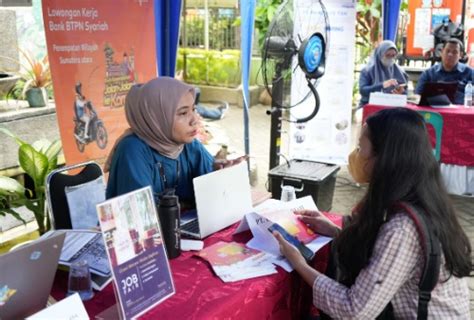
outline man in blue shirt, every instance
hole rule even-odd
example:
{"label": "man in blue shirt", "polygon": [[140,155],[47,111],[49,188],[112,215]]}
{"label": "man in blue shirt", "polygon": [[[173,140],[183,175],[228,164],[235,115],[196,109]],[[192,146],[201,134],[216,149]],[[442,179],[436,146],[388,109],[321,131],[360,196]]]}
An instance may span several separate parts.
{"label": "man in blue shirt", "polygon": [[462,44],[458,39],[452,38],[445,42],[441,55],[441,62],[424,71],[418,81],[415,91],[416,94],[421,94],[426,83],[429,82],[458,82],[458,86],[454,103],[461,105],[464,103],[464,90],[465,86],[468,82],[473,80],[473,70],[468,66],[459,62],[462,51]]}

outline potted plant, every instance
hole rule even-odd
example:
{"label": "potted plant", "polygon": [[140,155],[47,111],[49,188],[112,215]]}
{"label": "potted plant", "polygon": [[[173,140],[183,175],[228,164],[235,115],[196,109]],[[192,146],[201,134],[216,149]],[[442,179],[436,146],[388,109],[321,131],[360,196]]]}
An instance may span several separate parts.
{"label": "potted plant", "polygon": [[45,107],[48,101],[48,94],[47,89],[52,85],[48,56],[44,56],[42,59],[38,59],[26,51],[19,49],[23,59],[21,62],[7,57],[1,57],[5,59],[11,60],[20,65],[21,69],[21,78],[16,83],[14,87],[9,90],[7,97],[19,97],[28,101],[30,107]]}
{"label": "potted plant", "polygon": [[45,139],[42,139],[30,144],[22,140],[5,128],[0,128],[0,132],[13,138],[19,145],[18,157],[20,166],[23,170],[31,179],[33,183],[33,187],[27,188],[16,180],[5,176],[0,176],[0,215],[10,214],[24,223],[26,223],[15,209],[19,207],[24,206],[34,213],[38,226],[39,232],[41,235],[50,229],[50,223],[49,216],[46,212],[45,177],[53,170],[57,167],[57,158],[61,150],[61,143],[58,139],[52,143]]}
{"label": "potted plant", "polygon": [[23,77],[25,81],[23,89],[23,95],[26,99],[31,107],[41,107],[46,106],[48,99],[46,88],[51,85],[51,76],[47,54],[43,59],[36,59],[32,56],[21,50],[20,50],[25,58],[27,63]]}

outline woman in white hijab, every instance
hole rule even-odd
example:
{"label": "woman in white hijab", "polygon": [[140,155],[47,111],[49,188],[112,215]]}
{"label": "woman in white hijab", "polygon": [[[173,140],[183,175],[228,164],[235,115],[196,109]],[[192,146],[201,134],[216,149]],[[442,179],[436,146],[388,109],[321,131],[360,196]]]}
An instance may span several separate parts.
{"label": "woman in white hijab", "polygon": [[361,71],[359,81],[359,91],[361,95],[359,106],[359,109],[369,102],[370,93],[375,92],[380,92],[398,94],[406,94],[407,92],[406,88],[408,80],[408,76],[402,68],[396,64],[396,56],[398,55],[398,51],[395,45],[392,41],[386,40],[381,42],[374,52],[367,66]]}
{"label": "woman in white hijab", "polygon": [[167,77],[159,77],[143,85],[136,85],[131,88],[127,96],[125,105],[126,117],[130,127],[118,140],[107,161],[105,171],[110,171],[106,194],[107,198],[114,197],[145,186],[151,185],[155,196],[164,192],[173,191],[179,196],[180,202],[194,203],[194,194],[192,184],[193,178],[213,171],[214,161],[213,157],[196,138],[198,131],[198,116],[195,111],[194,102],[195,97],[194,88],[180,81]]}

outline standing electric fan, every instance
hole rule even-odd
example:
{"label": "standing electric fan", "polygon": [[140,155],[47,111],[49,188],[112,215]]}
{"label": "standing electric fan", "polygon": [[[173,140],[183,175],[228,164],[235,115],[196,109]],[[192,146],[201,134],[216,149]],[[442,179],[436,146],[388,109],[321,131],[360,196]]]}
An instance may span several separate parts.
{"label": "standing electric fan", "polygon": [[[281,130],[281,120],[298,123],[304,123],[315,117],[319,109],[320,101],[316,88],[318,84],[318,79],[324,75],[326,58],[328,54],[329,40],[329,21],[326,9],[321,0],[302,0],[295,3],[291,0],[286,0],[278,7],[266,34],[262,51],[262,74],[265,87],[272,99],[271,110],[267,111],[271,118],[270,156],[269,170],[279,165]],[[294,119],[283,119],[282,109],[290,109],[299,105],[308,99],[314,99],[314,106],[305,117]],[[304,76],[306,83],[297,89],[297,95],[300,99],[292,99],[290,95],[292,81],[296,81],[298,77]],[[295,9],[295,5],[301,6]]]}

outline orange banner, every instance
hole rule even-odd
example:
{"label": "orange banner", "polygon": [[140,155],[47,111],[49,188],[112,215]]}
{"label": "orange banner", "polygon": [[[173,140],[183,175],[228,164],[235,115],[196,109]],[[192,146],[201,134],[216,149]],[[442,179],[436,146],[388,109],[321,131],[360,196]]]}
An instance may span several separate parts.
{"label": "orange banner", "polygon": [[49,59],[52,75],[57,116],[64,152],[67,164],[73,164],[92,159],[100,161],[108,154],[115,141],[127,127],[124,110],[125,97],[132,84],[145,82],[157,76],[156,61],[153,0],[110,0],[106,1],[84,0],[77,1],[63,0],[43,0],[42,6]]}
{"label": "orange banner", "polygon": [[457,23],[461,22],[462,8],[462,0],[410,0],[408,3],[409,14],[410,20],[408,26],[406,44],[406,55],[412,57],[423,57],[423,51],[434,46],[433,38],[430,36],[434,26],[442,22],[444,18],[448,18]]}

